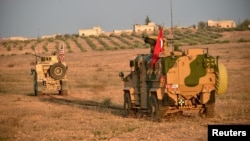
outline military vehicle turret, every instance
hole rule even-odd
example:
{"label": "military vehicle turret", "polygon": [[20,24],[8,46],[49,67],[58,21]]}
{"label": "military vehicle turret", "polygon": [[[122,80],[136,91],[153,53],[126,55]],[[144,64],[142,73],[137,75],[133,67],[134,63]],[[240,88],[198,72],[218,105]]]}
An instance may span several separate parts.
{"label": "military vehicle turret", "polygon": [[[225,93],[227,89],[227,71],[224,65],[220,63],[219,58],[208,55],[208,49],[200,48],[191,48],[184,51],[177,48],[168,50],[167,47],[168,43],[166,38],[159,39],[159,35],[157,36],[146,37],[144,41],[152,46],[149,54],[140,54],[130,61],[131,72],[125,76],[124,72],[120,72],[119,75],[124,82],[124,109],[126,117],[136,114],[140,110],[145,110],[151,113],[152,120],[157,121],[162,117],[170,113],[180,112],[181,113],[188,110],[197,110],[202,117],[214,117],[215,99],[216,94],[220,95]],[[156,48],[159,45],[164,48],[155,56],[154,52]],[[156,58],[155,64],[153,60]]]}
{"label": "military vehicle turret", "polygon": [[36,63],[35,68],[31,68],[31,74],[33,74],[34,78],[33,80],[34,84],[34,94],[35,96],[43,94],[51,94],[56,92],[57,93],[61,95],[67,95],[68,93],[68,81],[66,73],[68,68],[66,64],[63,60],[64,56],[64,52],[62,48],[61,50],[57,55],[55,52],[51,55],[45,55],[41,56],[35,55],[36,57]]}

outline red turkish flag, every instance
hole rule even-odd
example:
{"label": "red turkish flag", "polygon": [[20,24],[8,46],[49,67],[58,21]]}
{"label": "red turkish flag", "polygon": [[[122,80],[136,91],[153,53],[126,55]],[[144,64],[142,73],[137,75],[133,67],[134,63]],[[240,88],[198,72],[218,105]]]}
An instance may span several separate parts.
{"label": "red turkish flag", "polygon": [[154,48],[154,52],[153,53],[151,67],[154,68],[155,66],[155,64],[159,58],[159,56],[158,56],[160,52],[164,51],[163,42],[163,29],[160,27],[159,31],[158,36],[155,47]]}

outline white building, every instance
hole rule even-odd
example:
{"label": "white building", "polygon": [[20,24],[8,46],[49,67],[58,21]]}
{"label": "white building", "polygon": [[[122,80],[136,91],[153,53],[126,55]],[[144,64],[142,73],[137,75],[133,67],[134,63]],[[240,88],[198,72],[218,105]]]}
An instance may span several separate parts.
{"label": "white building", "polygon": [[96,26],[91,29],[80,29],[79,32],[79,36],[88,36],[93,35],[98,36],[103,32],[101,28],[98,26]]}
{"label": "white building", "polygon": [[232,28],[236,27],[236,25],[234,21],[230,20],[224,20],[218,21],[208,20],[207,24],[208,24],[209,27],[213,27],[226,28]]}
{"label": "white building", "polygon": [[152,22],[151,22],[147,24],[135,24],[134,27],[134,32],[142,32],[147,31],[152,32],[156,30],[157,28],[156,24]]}

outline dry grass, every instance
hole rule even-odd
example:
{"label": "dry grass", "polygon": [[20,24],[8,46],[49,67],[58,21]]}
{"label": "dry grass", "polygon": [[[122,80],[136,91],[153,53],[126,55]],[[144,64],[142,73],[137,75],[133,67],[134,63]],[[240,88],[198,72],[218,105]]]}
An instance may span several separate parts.
{"label": "dry grass", "polygon": [[[207,139],[207,125],[216,123],[221,124],[229,124],[233,123],[250,124],[250,110],[249,106],[250,102],[250,89],[249,85],[250,67],[249,63],[250,59],[250,43],[227,43],[225,44],[219,44],[181,47],[183,48],[196,47],[208,47],[211,55],[220,56],[220,61],[227,67],[229,80],[228,92],[225,95],[217,96],[216,105],[216,116],[211,119],[201,119],[194,113],[186,113],[182,116],[173,115],[165,118],[162,122],[158,123],[151,122],[146,114],[142,113],[142,117],[138,118],[124,118],[121,109],[123,105],[123,84],[118,75],[118,71],[130,72],[129,61],[138,53],[148,53],[149,49],[133,49],[109,51],[104,51],[77,52],[65,54],[65,58],[69,67],[68,74],[70,92],[68,96],[46,95],[39,97],[33,96],[32,77],[29,70],[34,66],[34,56],[28,55],[10,55],[0,56],[0,97],[1,101],[0,106],[0,140],[91,140],[111,140],[109,141],[124,140],[193,140],[202,141]],[[233,35],[228,35],[231,39]],[[22,51],[25,51],[25,47]]]}

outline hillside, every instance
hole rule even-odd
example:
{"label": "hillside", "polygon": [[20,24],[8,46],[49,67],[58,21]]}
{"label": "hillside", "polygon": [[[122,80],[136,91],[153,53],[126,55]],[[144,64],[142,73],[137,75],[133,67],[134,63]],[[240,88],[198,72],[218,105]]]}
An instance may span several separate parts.
{"label": "hillside", "polygon": [[[181,49],[194,48],[209,48],[209,55],[220,56],[220,62],[226,66],[228,73],[228,91],[223,95],[216,95],[215,117],[210,119],[202,119],[196,113],[188,112],[181,116],[177,115],[166,116],[161,122],[157,123],[150,120],[148,113],[141,112],[139,117],[133,118],[123,118],[123,83],[117,74],[122,70],[126,75],[130,71],[129,62],[135,55],[149,53],[149,48],[143,46],[143,40],[138,36],[125,37],[125,35],[117,37],[76,37],[72,36],[54,39],[22,41],[0,41],[0,113],[0,140],[6,141],[21,140],[54,140],[59,141],[78,140],[95,141],[99,140],[118,141],[137,141],[141,140],[146,141],[163,141],[167,140],[186,141],[202,141],[207,140],[207,126],[213,124],[250,124],[250,89],[249,85],[250,71],[250,67],[249,63],[250,59],[250,31],[235,31],[219,33],[215,32],[208,34],[182,31],[175,36],[187,38],[175,41],[174,45],[179,45]],[[33,77],[30,73],[31,68],[34,68],[35,57],[31,55],[36,47],[36,53],[48,53],[59,49],[60,44],[64,45],[66,50],[65,57],[68,66],[69,92],[69,96],[47,95],[35,97],[33,91]],[[198,33],[201,37],[196,37]]]}
{"label": "hillside", "polygon": [[[33,54],[35,51],[37,54],[50,53],[54,51],[58,51],[61,46],[65,46],[65,51],[69,53],[80,52],[98,51],[109,50],[129,49],[142,48],[146,48],[150,46],[145,45],[142,37],[145,33],[133,33],[129,35],[125,34],[118,35],[112,34],[110,36],[104,35],[104,34],[98,37],[96,36],[85,37],[85,36],[80,37],[76,35],[66,35],[56,36],[56,38],[38,39],[34,40],[18,41],[4,40],[0,40],[0,55],[6,55],[29,54]],[[195,31],[186,29],[182,30],[180,29],[176,29],[174,34],[176,39],[179,39],[173,41],[175,46],[197,45],[204,44],[215,44],[245,42],[249,42],[250,38],[249,31],[231,31],[227,32],[205,31],[207,30],[201,31]],[[169,36],[169,31],[165,31],[165,37]],[[157,33],[149,33],[145,35],[157,35]]]}

